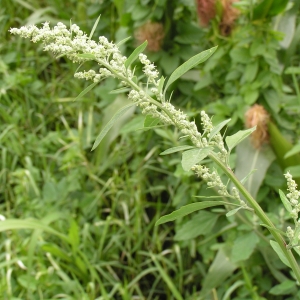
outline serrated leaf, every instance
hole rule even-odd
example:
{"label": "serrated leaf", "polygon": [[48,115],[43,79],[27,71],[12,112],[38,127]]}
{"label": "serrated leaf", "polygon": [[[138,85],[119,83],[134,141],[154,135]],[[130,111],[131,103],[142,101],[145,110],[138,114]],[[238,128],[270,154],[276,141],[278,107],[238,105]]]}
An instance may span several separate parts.
{"label": "serrated leaf", "polygon": [[196,211],[210,207],[221,205],[228,205],[228,203],[224,201],[207,201],[203,202],[199,202],[186,205],[175,211],[170,214],[164,216],[159,219],[155,224],[155,226],[157,226],[177,219],[183,217]]}
{"label": "serrated leaf", "polygon": [[291,268],[290,264],[287,259],[283,252],[278,243],[272,240],[270,240],[270,244],[275,252],[276,252],[282,262],[286,265]]}
{"label": "serrated leaf", "polygon": [[173,147],[166,150],[159,154],[161,155],[165,155],[178,152],[181,151],[182,151],[194,148],[194,146],[184,145],[181,146]]}
{"label": "serrated leaf", "polygon": [[289,213],[291,213],[292,209],[292,207],[290,203],[286,197],[286,196],[280,189],[279,192],[280,198],[284,206]]}
{"label": "serrated leaf", "polygon": [[125,67],[128,68],[138,57],[140,53],[144,51],[147,46],[148,42],[146,41],[143,43],[135,49],[127,59],[125,62]]}
{"label": "serrated leaf", "polygon": [[193,149],[183,152],[182,157],[182,162],[181,160],[182,167],[185,171],[189,171],[193,166],[201,161],[208,156],[212,149],[211,147],[209,147],[200,149],[199,148]]}
{"label": "serrated leaf", "polygon": [[225,140],[227,145],[229,149],[229,152],[237,145],[242,141],[254,131],[256,130],[256,125],[255,127],[245,130],[238,131],[237,133],[231,136],[227,136]]}
{"label": "serrated leaf", "polygon": [[242,209],[241,205],[240,207],[234,209],[226,213],[226,217],[229,217],[235,214],[241,209]]}
{"label": "serrated leaf", "polygon": [[160,119],[158,118],[152,117],[154,116],[147,115],[144,121],[144,128],[147,128],[156,126],[160,121]]}
{"label": "serrated leaf", "polygon": [[91,90],[99,83],[97,82],[95,83],[93,83],[90,85],[79,94],[74,100],[75,101],[76,101],[81,98]]}
{"label": "serrated leaf", "polygon": [[126,87],[124,87],[114,90],[110,91],[109,94],[116,94],[125,93],[129,91],[130,91],[130,89]]}
{"label": "serrated leaf", "polygon": [[126,38],[117,43],[116,45],[119,47],[125,43],[130,39],[132,38],[130,37],[126,37]]}
{"label": "serrated leaf", "polygon": [[77,56],[81,58],[92,59],[96,59],[95,55],[93,54],[87,53],[83,53],[81,54],[77,54]]}
{"label": "serrated leaf", "polygon": [[89,39],[91,39],[95,31],[100,20],[101,15],[99,15],[99,16],[95,22],[91,31],[90,36],[89,34]]}
{"label": "serrated leaf", "polygon": [[97,147],[108,132],[117,120],[124,114],[125,114],[128,109],[129,109],[136,104],[135,103],[131,103],[131,104],[125,106],[118,110],[111,119],[105,126],[97,137],[95,142],[91,150],[92,151]]}
{"label": "serrated leaf", "polygon": [[216,51],[217,47],[217,46],[202,52],[194,56],[177,68],[171,75],[168,80],[164,90],[164,94],[169,86],[175,81],[188,71],[196,66],[201,63],[205,61]]}
{"label": "serrated leaf", "polygon": [[209,137],[209,141],[211,141],[211,140],[215,135],[221,131],[223,127],[231,121],[231,119],[228,119],[224,121],[215,126],[213,129],[210,133]]}

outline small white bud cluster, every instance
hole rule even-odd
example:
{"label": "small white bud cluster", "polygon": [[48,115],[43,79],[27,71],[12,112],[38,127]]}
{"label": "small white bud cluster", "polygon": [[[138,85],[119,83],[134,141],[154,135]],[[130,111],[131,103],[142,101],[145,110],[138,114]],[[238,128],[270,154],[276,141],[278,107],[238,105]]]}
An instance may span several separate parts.
{"label": "small white bud cluster", "polygon": [[239,201],[240,205],[244,207],[247,207],[247,205],[240,197],[240,195],[237,188],[235,187],[233,187],[232,190],[232,194],[230,195],[234,196],[232,197]]}
{"label": "small white bud cluster", "polygon": [[159,76],[159,72],[156,70],[156,66],[152,63],[148,59],[146,55],[141,53],[140,55],[139,53],[139,58],[140,62],[144,65],[143,71],[146,76],[147,76],[148,80],[148,82],[153,84],[156,86],[158,85],[156,80],[155,79]]}
{"label": "small white bud cluster", "polygon": [[288,247],[294,247],[298,245],[300,238],[300,234],[299,236],[295,236],[295,232],[299,233],[300,225],[300,219],[298,219],[298,215],[300,211],[300,204],[298,200],[300,196],[300,191],[297,190],[297,186],[296,182],[292,179],[292,175],[288,172],[287,173],[283,175],[286,177],[287,183],[289,193],[286,195],[292,207],[292,210],[290,214],[291,216],[294,220],[295,227],[294,231],[289,225],[287,228],[286,234],[289,239],[290,243],[289,243]]}
{"label": "small white bud cluster", "polygon": [[[207,139],[204,137],[202,139],[203,144],[207,147],[208,145],[215,146],[221,151],[218,154],[219,158],[224,162],[226,162],[227,155],[228,153],[224,145],[223,139],[220,133],[217,133],[212,137],[211,141],[207,142]],[[207,114],[203,111],[201,111],[201,123],[203,127],[204,131],[204,135],[206,134],[207,136],[210,134],[214,127],[211,120]]]}
{"label": "small white bud cluster", "polygon": [[286,195],[289,200],[290,203],[293,208],[291,214],[294,219],[296,219],[298,218],[298,214],[300,210],[300,205],[298,200],[300,195],[300,191],[297,190],[297,185],[293,179],[292,180],[292,175],[288,172],[285,174],[284,175],[287,181],[287,184],[289,193]]}
{"label": "small white bud cluster", "polygon": [[[69,31],[64,24],[60,22],[51,29],[48,22],[44,23],[42,28],[39,28],[33,25],[20,27],[20,29],[16,28],[11,28],[10,33],[18,35],[25,38],[30,38],[35,43],[40,41],[43,43],[45,51],[49,51],[57,55],[65,55],[74,63],[82,62],[93,59],[97,61],[99,65],[104,65],[106,68],[100,68],[98,75],[93,70],[75,73],[75,77],[98,82],[105,77],[118,75],[132,80],[133,75],[131,70],[125,68],[124,62],[125,62],[127,58],[121,54],[118,48],[115,44],[108,41],[106,37],[100,35],[98,43],[91,39],[75,24],[71,25]],[[80,54],[84,54],[86,56],[77,56]],[[93,56],[88,57],[89,54]]]}
{"label": "small white bud cluster", "polygon": [[208,168],[204,166],[200,165],[196,165],[192,167],[192,169],[196,174],[197,175],[207,182],[208,187],[215,188],[217,189],[219,195],[228,197],[232,197],[231,196],[228,192],[226,187],[223,183],[219,175],[216,171],[214,171],[210,173]]}

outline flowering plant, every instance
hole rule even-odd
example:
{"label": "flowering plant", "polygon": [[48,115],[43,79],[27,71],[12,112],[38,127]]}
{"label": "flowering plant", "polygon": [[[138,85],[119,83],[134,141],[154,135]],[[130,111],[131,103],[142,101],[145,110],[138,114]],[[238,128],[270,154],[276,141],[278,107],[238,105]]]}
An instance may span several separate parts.
{"label": "flowering plant", "polygon": [[[155,65],[151,63],[143,52],[147,45],[147,41],[135,49],[128,58],[122,55],[118,47],[122,43],[126,42],[127,38],[117,45],[100,36],[97,43],[91,38],[99,20],[98,19],[89,37],[75,24],[71,25],[69,30],[64,24],[58,23],[52,30],[47,22],[40,28],[33,25],[27,27],[13,28],[9,32],[25,38],[30,38],[34,42],[43,42],[45,52],[49,51],[58,56],[64,55],[73,62],[83,64],[88,61],[95,61],[100,67],[98,71],[92,70],[75,73],[74,77],[94,81],[91,85],[82,92],[79,97],[84,95],[102,80],[109,77],[113,77],[119,79],[122,86],[117,92],[129,92],[128,96],[132,103],[120,109],[108,123],[98,136],[94,144],[93,149],[97,147],[116,120],[132,106],[137,105],[142,109],[142,113],[148,116],[153,124],[161,123],[165,125],[172,125],[179,129],[182,135],[190,140],[194,146],[186,145],[171,148],[160,154],[163,155],[183,151],[182,158],[182,168],[187,171],[192,170],[205,181],[209,187],[215,188],[220,196],[231,199],[233,201],[206,201],[193,203],[182,207],[169,215],[164,216],[157,221],[157,225],[174,220],[198,210],[219,205],[232,206],[236,207],[228,212],[227,216],[233,215],[242,209],[253,211],[261,221],[263,226],[269,229],[275,240],[270,242],[282,261],[292,269],[298,282],[300,282],[300,270],[291,249],[298,246],[300,228],[298,217],[299,208],[298,200],[300,192],[296,190],[296,186],[289,173],[285,175],[287,179],[289,192],[286,198],[283,193],[280,194],[284,205],[290,213],[295,223],[295,231],[289,226],[286,234],[281,232],[276,228],[263,210],[242,184],[243,180],[239,181],[234,174],[229,163],[229,156],[234,147],[254,131],[255,127],[246,130],[240,131],[233,135],[225,137],[225,142],[220,132],[230,120],[226,120],[214,126],[208,115],[202,110],[201,115],[201,123],[204,131],[200,133],[194,121],[190,121],[185,113],[175,108],[167,97],[167,89],[172,83],[189,70],[207,59],[216,51],[217,47],[212,48],[196,55],[175,70],[167,80],[162,76],[160,77]],[[227,177],[234,187],[230,188],[223,183],[217,170],[211,170],[201,163],[206,157],[210,158]],[[139,81],[135,75],[135,69],[131,67],[138,58],[143,67],[145,82]],[[290,241],[287,246],[282,235],[287,235]]]}

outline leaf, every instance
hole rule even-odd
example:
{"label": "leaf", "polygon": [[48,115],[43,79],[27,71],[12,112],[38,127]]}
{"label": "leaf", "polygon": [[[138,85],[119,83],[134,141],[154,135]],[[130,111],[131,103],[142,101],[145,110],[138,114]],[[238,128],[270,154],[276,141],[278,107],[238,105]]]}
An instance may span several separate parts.
{"label": "leaf", "polygon": [[160,119],[158,118],[152,117],[154,116],[147,115],[144,121],[143,127],[144,126],[146,128],[153,127],[157,125],[160,121]]}
{"label": "leaf", "polygon": [[185,171],[189,171],[193,166],[203,160],[212,150],[212,148],[208,147],[206,148],[199,149],[201,148],[192,149],[184,152],[183,151],[182,158],[182,162],[181,160],[182,167]]}
{"label": "leaf", "polygon": [[300,165],[295,165],[297,166],[291,166],[287,167],[284,171],[285,172],[283,173],[290,172],[293,178],[296,179],[294,178],[299,178],[300,176]]}
{"label": "leaf", "polygon": [[188,71],[196,66],[201,63],[205,61],[216,51],[217,47],[217,46],[202,52],[194,56],[177,68],[171,75],[168,80],[164,90],[164,94],[169,86],[175,81]]}
{"label": "leaf", "polygon": [[226,248],[225,247],[221,248],[220,248],[203,281],[201,293],[202,297],[198,298],[201,299],[207,299],[209,298],[205,297],[210,291],[220,285],[224,284],[225,279],[232,275],[234,271],[237,267],[229,258],[227,253],[225,252]]}
{"label": "leaf", "polygon": [[273,249],[277,254],[282,262],[286,265],[291,268],[290,264],[287,259],[283,252],[278,243],[272,240],[270,240],[270,243]]}
{"label": "leaf", "polygon": [[235,214],[241,209],[242,209],[241,205],[240,207],[234,209],[226,213],[226,217],[229,217]]}
{"label": "leaf", "polygon": [[130,91],[130,89],[126,87],[124,87],[114,90],[110,91],[109,94],[116,94],[125,93],[129,91]]}
{"label": "leaf", "polygon": [[83,53],[81,54],[77,54],[77,56],[81,58],[92,59],[96,59],[95,55],[93,54],[87,53]]}
{"label": "leaf", "polygon": [[237,133],[231,136],[227,136],[225,140],[227,145],[229,149],[229,152],[237,145],[254,131],[256,130],[256,125],[255,127],[245,130],[238,131]]}
{"label": "leaf", "polygon": [[91,31],[90,36],[89,34],[89,39],[91,39],[95,31],[100,20],[101,15],[99,15],[99,16],[95,22]]}
{"label": "leaf", "polygon": [[195,148],[194,146],[184,145],[181,146],[173,147],[166,150],[160,153],[160,155],[165,155],[181,151],[190,149]]}
{"label": "leaf", "polygon": [[284,206],[289,213],[291,213],[292,209],[292,207],[290,203],[286,197],[286,196],[280,189],[279,192],[280,198]]}
{"label": "leaf", "polygon": [[269,293],[275,295],[288,295],[292,294],[294,290],[296,290],[296,281],[286,280],[281,283],[277,285],[276,285],[269,290]]}
{"label": "leaf", "polygon": [[215,135],[221,131],[223,127],[231,121],[231,119],[228,119],[224,121],[215,126],[210,133],[209,137],[209,141],[211,141],[211,140]]}
{"label": "leaf", "polygon": [[246,176],[241,180],[240,181],[243,185],[248,179],[251,175],[257,171],[257,169],[254,169],[250,171],[247,176]]}
{"label": "leaf", "polygon": [[125,43],[130,39],[131,39],[131,37],[127,37],[125,38],[116,44],[118,47],[119,47]]}
{"label": "leaf", "polygon": [[296,144],[298,145],[293,146],[293,148],[287,152],[284,156],[285,159],[296,154],[300,152],[300,144]]}
{"label": "leaf", "polygon": [[157,226],[178,219],[198,210],[204,209],[208,207],[211,207],[221,205],[228,205],[228,203],[224,201],[206,201],[204,202],[199,202],[186,205],[175,211],[170,214],[164,216],[159,219],[155,224],[155,226]]}
{"label": "leaf", "polygon": [[117,120],[124,114],[125,114],[128,109],[129,109],[136,104],[135,103],[131,103],[131,104],[125,106],[118,110],[108,123],[105,126],[97,137],[95,142],[91,150],[92,151],[97,147],[108,132]]}
{"label": "leaf", "polygon": [[271,148],[268,146],[261,147],[260,149],[255,149],[251,144],[249,137],[248,137],[239,144],[236,148],[236,158],[235,175],[254,198],[256,198],[258,192],[265,178],[266,173],[271,164],[274,160],[275,156]]}
{"label": "leaf", "polygon": [[125,62],[125,67],[128,68],[138,57],[140,53],[144,51],[147,46],[148,42],[146,41],[143,43],[135,49],[127,59]]}
{"label": "leaf", "polygon": [[284,73],[287,74],[300,74],[300,67],[288,67],[285,71]]}
{"label": "leaf", "polygon": [[260,226],[267,228],[272,234],[272,230],[274,232],[276,232],[284,236],[287,236],[285,232],[279,229],[269,226],[265,224],[260,224]]}
{"label": "leaf", "polygon": [[166,79],[162,76],[159,81],[158,88],[158,92],[161,93],[161,91],[162,91],[165,80]]}
{"label": "leaf", "polygon": [[245,233],[237,238],[234,242],[232,249],[231,257],[233,262],[236,262],[245,260],[249,258],[253,252],[255,248],[257,243],[259,242],[259,238],[257,236],[254,232],[248,232],[250,233]]}
{"label": "leaf", "polygon": [[217,214],[205,211],[201,211],[192,217],[192,219],[181,225],[182,226],[177,229],[174,239],[178,241],[182,240],[186,240],[198,237],[200,235],[206,235],[212,230],[218,219],[219,215]]}
{"label": "leaf", "polygon": [[74,100],[75,101],[81,98],[96,86],[98,83],[93,83],[90,85],[79,94]]}

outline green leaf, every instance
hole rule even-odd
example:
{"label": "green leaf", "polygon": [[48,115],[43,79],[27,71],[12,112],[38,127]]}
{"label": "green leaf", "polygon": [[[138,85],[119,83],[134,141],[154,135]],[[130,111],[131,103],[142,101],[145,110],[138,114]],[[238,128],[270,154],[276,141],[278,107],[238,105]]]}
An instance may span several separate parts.
{"label": "green leaf", "polygon": [[[256,198],[258,192],[265,178],[265,175],[269,167],[274,160],[275,156],[271,148],[267,146],[255,149],[252,145],[249,137],[236,146],[236,156],[237,154],[235,169],[235,175],[254,198]],[[254,171],[257,170],[257,172]]]}
{"label": "green leaf", "polygon": [[124,87],[114,90],[110,91],[109,94],[116,94],[125,93],[129,91],[130,91],[130,89],[126,87]]}
{"label": "green leaf", "polygon": [[175,81],[188,71],[196,66],[201,63],[205,61],[216,51],[217,47],[217,46],[202,52],[194,56],[180,66],[173,72],[168,80],[164,90],[164,94],[169,86]]}
{"label": "green leaf", "polygon": [[290,172],[293,178],[299,178],[300,176],[300,165],[295,165],[297,166],[290,166],[285,169],[284,173],[288,172],[286,171]]}
{"label": "green leaf", "polygon": [[285,232],[279,229],[269,226],[265,224],[260,224],[261,226],[266,228],[270,230],[271,234],[273,232],[271,231],[276,232],[282,235],[283,236],[287,236]]}
{"label": "green leaf", "polygon": [[224,121],[215,126],[211,132],[210,131],[209,140],[210,142],[211,140],[215,135],[221,131],[224,126],[228,124],[231,120],[232,119],[228,119]]}
{"label": "green leaf", "polygon": [[159,154],[161,155],[165,155],[181,151],[190,149],[195,148],[194,146],[185,145],[174,147],[173,147],[166,150]]}
{"label": "green leaf", "polygon": [[127,37],[125,38],[116,44],[118,47],[119,47],[125,43],[130,39],[131,39],[131,37]]}
{"label": "green leaf", "polygon": [[233,262],[236,262],[245,260],[249,258],[253,252],[256,246],[259,241],[259,239],[255,233],[253,232],[248,232],[250,233],[245,233],[237,238],[234,242],[232,249],[232,252],[231,257]]}
{"label": "green leaf", "polygon": [[292,209],[292,207],[290,203],[286,197],[286,196],[280,189],[279,192],[280,198],[283,204],[288,212],[291,213]]}
{"label": "green leaf", "polygon": [[125,62],[125,67],[128,68],[138,57],[140,53],[144,51],[147,46],[148,42],[146,40],[145,42],[138,46],[131,54],[127,59]]}
{"label": "green leaf", "polygon": [[89,34],[89,39],[91,39],[95,31],[100,20],[101,15],[99,15],[99,16],[95,22],[91,31],[90,36]]}
{"label": "green leaf", "polygon": [[243,184],[248,180],[251,175],[257,171],[257,169],[255,169],[251,170],[242,180],[239,181]]}
{"label": "green leaf", "polygon": [[296,154],[300,152],[300,144],[296,144],[298,145],[293,146],[293,148],[287,152],[284,156],[285,159]]}
{"label": "green leaf", "polygon": [[95,55],[93,54],[87,53],[83,53],[81,54],[77,54],[77,56],[81,58],[92,59],[96,59]]}
{"label": "green leaf", "polygon": [[229,217],[235,214],[241,209],[242,209],[241,205],[240,207],[234,209],[226,213],[226,217]]}
{"label": "green leaf", "polygon": [[296,289],[296,281],[286,280],[281,283],[273,287],[269,290],[269,293],[275,295],[289,295],[293,293]]}
{"label": "green leaf", "polygon": [[272,240],[270,240],[270,243],[273,249],[277,254],[282,262],[286,265],[291,268],[290,264],[287,259],[283,252],[278,243]]}
{"label": "green leaf", "polygon": [[182,157],[182,162],[181,160],[182,167],[185,171],[189,171],[193,166],[201,161],[208,156],[212,149],[211,147],[209,147],[200,149],[199,148],[193,149],[183,152]]}
{"label": "green leaf", "polygon": [[159,219],[155,224],[155,226],[157,226],[177,219],[183,217],[196,211],[199,210],[206,209],[204,208],[211,207],[221,205],[228,205],[228,203],[224,201],[206,201],[204,202],[199,202],[186,205],[175,211],[170,214],[164,216]]}
{"label": "green leaf", "polygon": [[74,100],[75,101],[81,98],[96,86],[98,83],[93,83],[90,85],[79,94]]}
{"label": "green leaf", "polygon": [[186,240],[198,237],[200,235],[204,235],[208,234],[212,230],[218,219],[219,215],[220,214],[217,214],[205,211],[201,211],[192,217],[192,219],[183,224],[176,230],[176,234],[174,238],[174,239],[178,241],[182,240]]}
{"label": "green leaf", "polygon": [[147,128],[156,126],[160,121],[159,118],[156,118],[152,116],[148,115],[147,115],[144,121],[144,127]]}
{"label": "green leaf", "polygon": [[256,125],[255,127],[245,130],[239,131],[235,134],[231,136],[227,136],[225,140],[226,140],[226,143],[229,149],[229,152],[237,145],[254,131],[256,130]]}
{"label": "green leaf", "polygon": [[124,114],[125,114],[128,109],[129,109],[136,104],[135,103],[131,103],[131,104],[125,106],[118,110],[108,123],[107,123],[103,129],[97,137],[95,142],[93,146],[91,151],[92,151],[97,147],[108,132],[117,120]]}
{"label": "green leaf", "polygon": [[288,67],[285,71],[284,73],[287,74],[300,74],[300,67]]}
{"label": "green leaf", "polygon": [[210,291],[220,285],[223,285],[227,277],[232,276],[232,275],[234,271],[237,267],[229,258],[225,247],[221,248],[220,248],[203,281],[201,293],[202,297],[199,297],[199,299],[210,299],[207,297],[205,297]]}
{"label": "green leaf", "polygon": [[166,79],[162,76],[159,81],[158,88],[158,92],[161,93],[161,91],[162,91],[165,80]]}

